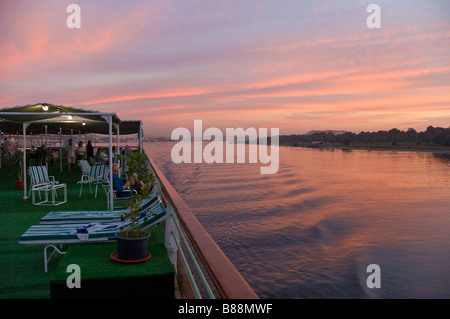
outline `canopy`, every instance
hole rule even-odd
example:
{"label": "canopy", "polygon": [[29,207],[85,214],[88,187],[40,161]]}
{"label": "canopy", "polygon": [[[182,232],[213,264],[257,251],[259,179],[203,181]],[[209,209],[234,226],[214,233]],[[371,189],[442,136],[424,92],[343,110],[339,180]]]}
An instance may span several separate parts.
{"label": "canopy", "polygon": [[[85,133],[109,134],[109,150],[111,155],[112,150],[112,135],[114,130],[117,135],[122,134],[138,134],[139,138],[139,148],[142,153],[142,125],[141,121],[121,121],[115,113],[107,113],[81,109],[46,103],[38,103],[36,104],[0,109],[0,129],[3,133],[10,134],[23,133],[23,141],[24,150],[23,157],[25,163],[26,153],[26,132],[28,131],[34,134],[41,134],[45,133],[54,134],[63,134],[63,130],[67,132],[67,130]],[[26,192],[26,165],[23,165],[24,173],[24,199],[27,199]],[[110,207],[112,207],[113,193],[111,189],[110,194]],[[112,170],[110,170],[110,180],[112,180]],[[110,157],[110,166],[111,164],[111,156]],[[112,189],[112,182],[110,186]]]}
{"label": "canopy", "polygon": [[[28,122],[27,131],[33,134],[59,134],[61,128],[63,134],[67,134],[72,131],[74,132],[103,134],[108,135],[109,133],[109,124],[105,121],[78,121],[69,120],[65,121],[55,120],[40,120],[33,122]],[[141,121],[121,121],[120,124],[113,125],[113,134],[117,134],[118,132],[116,125],[118,125],[120,134],[123,135],[138,134],[139,132]],[[23,123],[14,121],[1,120],[2,116],[0,109],[0,130],[5,134],[17,134],[18,132],[22,132],[23,127]]]}
{"label": "canopy", "polygon": [[115,113],[105,113],[94,111],[81,109],[58,105],[55,105],[47,103],[38,103],[24,106],[18,106],[10,108],[4,108],[0,110],[0,119],[2,119],[20,123],[34,121],[66,117],[70,114],[89,120],[105,121],[103,116],[106,114],[111,114],[113,119],[113,123],[120,123],[121,121]]}
{"label": "canopy", "polygon": [[[23,123],[27,123],[27,130],[34,134],[42,134],[46,133],[53,134],[59,134],[60,128],[64,131],[80,131],[83,133],[109,134],[109,124],[106,118],[111,115],[114,133],[117,133],[118,127],[121,135],[138,134],[140,131],[141,121],[121,121],[115,113],[106,113],[46,103],[38,103],[36,104],[0,109],[0,130],[7,134],[16,134],[17,132],[22,131]],[[68,116],[79,118],[78,120],[69,120]]]}

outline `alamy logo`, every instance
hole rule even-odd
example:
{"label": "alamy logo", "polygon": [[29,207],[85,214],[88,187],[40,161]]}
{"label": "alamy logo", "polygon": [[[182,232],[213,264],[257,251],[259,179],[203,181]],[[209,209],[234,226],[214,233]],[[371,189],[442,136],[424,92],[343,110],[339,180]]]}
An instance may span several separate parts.
{"label": "alamy logo", "polygon": [[371,13],[368,17],[366,21],[366,24],[369,29],[377,28],[377,29],[381,28],[381,9],[379,5],[375,4],[371,4],[367,7],[366,11],[367,13]]}
{"label": "alamy logo", "polygon": [[[213,127],[206,129],[203,133],[202,120],[194,120],[194,135],[192,139],[190,131],[186,128],[178,128],[174,129],[171,135],[171,139],[180,141],[172,148],[171,155],[172,161],[177,164],[182,163],[192,163],[192,143],[194,148],[193,161],[195,163],[231,163],[235,163],[235,147],[236,153],[237,163],[246,163],[246,145],[248,145],[248,151],[249,163],[258,163],[258,157],[261,164],[269,164],[260,168],[260,174],[274,174],[278,171],[279,165],[279,128],[272,128],[270,135],[270,143],[268,143],[268,128],[259,128],[258,133],[255,128],[226,128],[226,133],[225,140],[221,130]],[[203,148],[203,140],[211,141]],[[270,156],[269,151],[268,144],[270,144]],[[225,161],[224,158],[224,147],[225,149]]]}
{"label": "alamy logo", "polygon": [[79,5],[75,4],[71,4],[67,7],[66,12],[69,13],[73,13],[67,17],[66,24],[69,29],[77,28],[81,28],[81,10]]}
{"label": "alamy logo", "polygon": [[369,266],[368,264],[366,271],[367,273],[371,273],[368,277],[366,281],[366,283],[367,287],[371,289],[376,288],[381,288],[381,270],[379,265],[375,264],[370,264]]}
{"label": "alamy logo", "polygon": [[66,284],[69,289],[77,288],[81,288],[81,270],[79,265],[75,264],[71,264],[67,266],[66,272],[70,273],[66,281]]}

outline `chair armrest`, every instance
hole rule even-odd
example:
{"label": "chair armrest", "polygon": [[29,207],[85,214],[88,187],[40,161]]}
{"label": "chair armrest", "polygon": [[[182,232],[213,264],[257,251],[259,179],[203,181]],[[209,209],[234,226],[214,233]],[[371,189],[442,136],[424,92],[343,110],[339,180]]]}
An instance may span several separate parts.
{"label": "chair armrest", "polygon": [[36,184],[32,185],[31,190],[44,190],[44,188],[49,186],[49,183],[39,183],[41,184]]}

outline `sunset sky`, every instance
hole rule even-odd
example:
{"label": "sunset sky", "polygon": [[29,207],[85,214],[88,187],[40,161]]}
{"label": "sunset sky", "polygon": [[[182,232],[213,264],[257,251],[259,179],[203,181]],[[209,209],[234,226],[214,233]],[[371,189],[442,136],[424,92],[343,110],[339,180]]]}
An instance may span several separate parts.
{"label": "sunset sky", "polygon": [[[145,136],[168,136],[177,127],[192,128],[194,119],[203,120],[203,127],[277,127],[281,134],[301,134],[313,130],[347,130],[355,132],[414,128],[420,132],[429,125],[445,127],[450,126],[450,0],[421,1],[287,0],[143,0],[139,1],[85,0],[18,0],[0,0],[0,108],[26,105],[41,102],[115,113],[123,120],[143,120]],[[73,2],[81,7],[81,29],[69,29],[66,24],[67,16],[66,8]],[[373,2],[381,7],[381,29],[368,29],[366,7]]]}

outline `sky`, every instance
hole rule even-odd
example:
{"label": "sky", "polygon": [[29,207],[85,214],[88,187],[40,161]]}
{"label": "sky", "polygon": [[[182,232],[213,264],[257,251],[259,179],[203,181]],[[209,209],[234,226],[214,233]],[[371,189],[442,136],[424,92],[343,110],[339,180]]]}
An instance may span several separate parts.
{"label": "sky", "polygon": [[[123,120],[142,120],[145,136],[166,137],[177,127],[193,128],[194,120],[203,120],[203,128],[279,128],[281,135],[302,134],[312,130],[345,130],[354,132],[412,128],[422,132],[428,125],[450,127],[450,0],[423,1],[287,0],[143,0],[139,1],[87,0],[0,0],[0,108],[27,105],[41,102],[115,113]],[[80,5],[80,28],[68,28],[66,21],[71,14],[66,8],[73,3]],[[373,3],[380,7],[380,28],[369,28],[367,7]]]}

